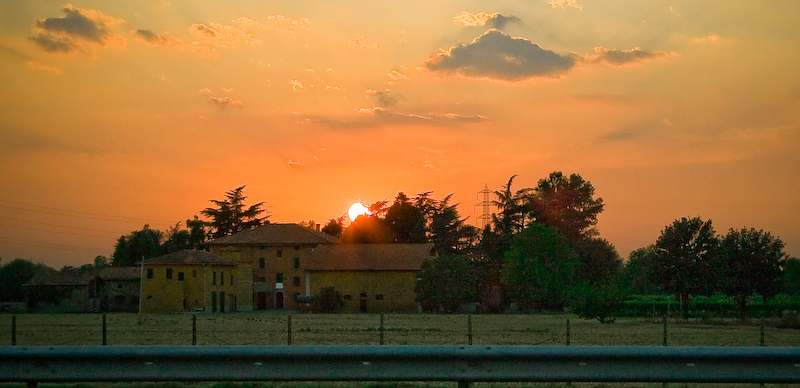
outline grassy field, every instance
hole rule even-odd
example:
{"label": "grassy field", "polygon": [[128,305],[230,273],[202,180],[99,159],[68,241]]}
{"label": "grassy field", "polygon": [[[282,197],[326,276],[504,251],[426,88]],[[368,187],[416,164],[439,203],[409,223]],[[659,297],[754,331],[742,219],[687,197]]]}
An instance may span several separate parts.
{"label": "grassy field", "polygon": [[[567,341],[567,323],[569,319],[569,340],[571,345],[661,345],[663,341],[663,325],[661,321],[626,318],[617,319],[615,323],[605,324],[568,315],[456,315],[386,314],[384,318],[384,343],[398,345],[433,344],[468,344],[470,318],[473,344],[492,344],[565,345]],[[291,343],[297,345],[380,344],[380,315],[306,314],[289,315],[278,313],[253,312],[226,314],[196,314],[196,340],[198,345],[283,345],[289,342],[289,322],[291,318]],[[106,336],[108,345],[192,345],[193,314],[107,314]],[[18,345],[102,345],[102,314],[26,314],[16,316],[16,340]],[[731,321],[714,324],[668,321],[668,344],[674,346],[759,346],[761,334],[759,322],[755,320],[744,325]],[[800,330],[776,328],[768,325],[764,332],[765,346],[800,346]],[[12,315],[0,315],[0,345],[12,345]]]}
{"label": "grassy field", "polygon": [[[663,325],[662,321],[622,318],[611,324],[604,324],[570,315],[502,315],[410,315],[388,314],[384,316],[384,344],[468,344],[468,323],[471,318],[473,344],[494,344],[565,345],[567,340],[568,319],[570,345],[661,345],[663,340]],[[286,345],[289,339],[289,314],[254,312],[226,314],[196,314],[196,337],[198,345]],[[380,315],[367,315],[291,314],[291,341],[295,345],[380,344]],[[193,316],[189,314],[138,315],[134,314],[107,314],[107,345],[192,345]],[[16,345],[102,345],[102,314],[48,315],[16,315]],[[668,322],[668,344],[674,346],[759,346],[761,331],[758,320],[740,325],[734,321],[706,324],[699,322]],[[456,387],[455,383],[219,383],[40,384],[41,388],[362,388]],[[585,387],[663,388],[662,384],[540,383],[475,383],[474,388]],[[800,330],[783,329],[767,326],[764,333],[765,346],[800,346]],[[0,315],[0,346],[11,345],[12,315]],[[668,387],[760,387],[756,384],[731,385],[727,384],[669,384]],[[25,384],[0,384],[0,388],[23,388]],[[800,387],[800,385],[767,385],[767,387]]]}

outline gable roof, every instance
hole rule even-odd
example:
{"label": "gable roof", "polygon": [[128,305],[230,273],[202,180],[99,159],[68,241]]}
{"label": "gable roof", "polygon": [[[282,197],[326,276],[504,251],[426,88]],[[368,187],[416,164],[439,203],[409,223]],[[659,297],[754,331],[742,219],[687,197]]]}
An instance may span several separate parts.
{"label": "gable roof", "polygon": [[145,260],[145,265],[156,264],[204,264],[223,265],[234,266],[235,264],[207,251],[201,250],[182,250],[176,252]]}
{"label": "gable roof", "polygon": [[79,273],[75,271],[64,270],[66,271],[60,271],[48,273],[36,273],[27,284],[33,286],[41,285],[52,286],[82,286],[89,285],[98,276],[96,272]]}
{"label": "gable roof", "polygon": [[258,227],[215,239],[208,243],[214,245],[247,244],[272,245],[305,245],[334,244],[338,243],[338,238],[295,224],[288,223],[284,224],[270,223]]}
{"label": "gable roof", "polygon": [[105,280],[139,280],[141,277],[141,267],[107,267],[98,271],[100,277]]}
{"label": "gable roof", "polygon": [[423,244],[343,244],[320,246],[316,248],[306,267],[307,271],[418,271],[425,259],[431,258],[433,251],[433,243]]}

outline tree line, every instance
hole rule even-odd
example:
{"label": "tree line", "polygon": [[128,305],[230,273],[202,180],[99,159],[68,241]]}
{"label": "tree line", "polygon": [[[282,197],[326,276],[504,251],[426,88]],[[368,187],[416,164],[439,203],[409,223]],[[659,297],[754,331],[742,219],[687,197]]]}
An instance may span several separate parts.
{"label": "tree line", "polygon": [[[458,212],[458,203],[452,203],[452,194],[438,199],[429,191],[410,196],[400,191],[393,200],[380,200],[368,206],[369,212],[345,226],[344,216],[329,219],[320,231],[339,237],[341,243],[432,243],[439,255],[423,263],[416,286],[417,300],[426,311],[453,312],[470,302],[476,304],[482,312],[503,312],[515,306],[522,311],[570,309],[583,317],[609,321],[625,299],[632,295],[674,294],[681,303],[683,316],[688,318],[689,296],[728,294],[735,300],[742,318],[746,317],[746,302],[756,294],[768,299],[779,293],[800,294],[800,261],[786,256],[783,241],[767,232],[748,228],[731,230],[724,236],[717,236],[709,219],[682,218],[665,227],[654,244],[633,251],[625,263],[610,242],[598,237],[597,218],[604,208],[603,199],[596,196],[593,185],[577,174],[566,175],[557,171],[540,180],[535,187],[514,189],[515,174],[498,190],[493,192],[495,212],[482,230],[469,224]],[[181,225],[177,224],[163,232],[146,226],[118,238],[111,260],[98,256],[94,265],[82,266],[79,271],[107,265],[131,266],[142,260],[185,249],[206,249],[209,240],[270,223],[265,201],[248,206],[243,185],[226,192],[224,198],[209,200],[212,204]],[[7,276],[12,280],[0,284],[24,284],[24,278],[30,279],[35,268],[15,261],[0,267],[0,278]],[[310,220],[300,224],[313,228],[317,225]]]}

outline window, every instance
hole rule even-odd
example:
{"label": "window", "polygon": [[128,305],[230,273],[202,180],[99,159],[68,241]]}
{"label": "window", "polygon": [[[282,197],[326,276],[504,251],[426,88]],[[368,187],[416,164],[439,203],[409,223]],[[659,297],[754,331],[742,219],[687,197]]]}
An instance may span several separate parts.
{"label": "window", "polygon": [[147,271],[147,277],[148,279],[152,279],[153,277],[153,270],[152,268],[148,268]]}
{"label": "window", "polygon": [[220,285],[224,285],[224,272],[221,272],[220,275]]}
{"label": "window", "polygon": [[300,248],[300,246],[299,245],[295,245],[293,248],[295,249],[293,250],[299,250]]}
{"label": "window", "polygon": [[276,276],[276,283],[283,283],[284,278],[283,273],[277,273]]}
{"label": "window", "polygon": [[193,277],[196,278],[197,276],[197,270],[193,270]]}
{"label": "window", "polygon": [[172,279],[173,277],[172,270],[171,268],[167,268],[166,271],[166,278],[168,279]]}
{"label": "window", "polygon": [[184,279],[184,272],[178,272],[178,279],[179,281],[183,281]]}
{"label": "window", "polygon": [[375,297],[376,300],[382,300],[384,299],[384,295],[382,294],[377,294]]}
{"label": "window", "polygon": [[214,271],[212,275],[212,284],[215,285],[217,284],[216,278],[217,280],[216,271]]}
{"label": "window", "polygon": [[282,249],[278,249],[277,252],[277,257],[280,258],[282,257]]}
{"label": "window", "polygon": [[265,268],[265,259],[264,257],[260,257],[259,260],[259,268]]}
{"label": "window", "polygon": [[293,285],[296,286],[300,286],[301,282],[301,281],[300,277],[294,277],[293,280]]}
{"label": "window", "polygon": [[259,249],[263,250],[267,248],[266,247],[265,245],[259,245]]}
{"label": "window", "polygon": [[234,283],[233,278],[233,274],[231,274],[230,277],[230,284],[233,285]]}
{"label": "window", "polygon": [[294,260],[294,269],[299,269],[300,265],[300,259],[299,257],[295,257]]}
{"label": "window", "polygon": [[352,296],[348,294],[347,294],[342,297],[346,300],[351,300],[352,298]]}

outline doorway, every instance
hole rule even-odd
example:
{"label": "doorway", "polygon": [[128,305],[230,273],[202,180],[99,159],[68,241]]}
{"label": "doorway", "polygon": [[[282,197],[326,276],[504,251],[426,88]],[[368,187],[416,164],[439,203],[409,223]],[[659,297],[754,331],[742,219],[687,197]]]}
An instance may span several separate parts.
{"label": "doorway", "polygon": [[278,309],[284,309],[284,296],[283,292],[277,292],[275,296],[275,308]]}

